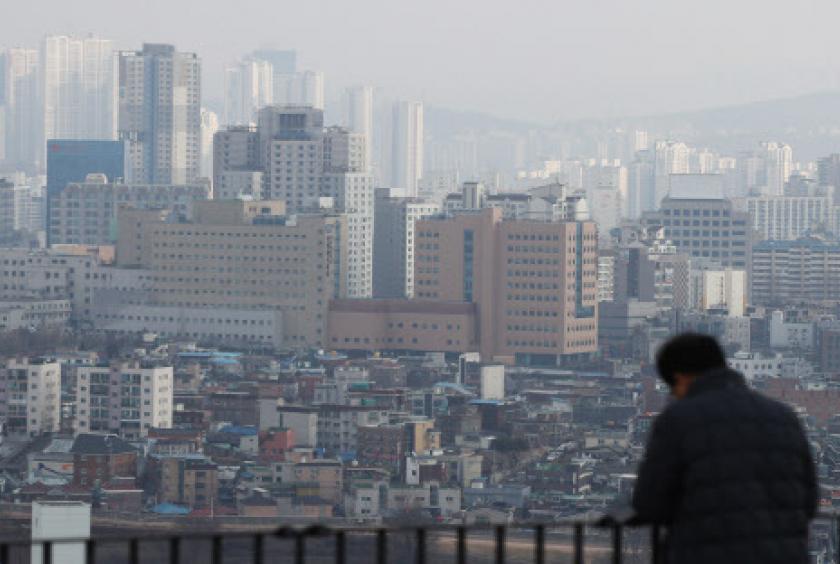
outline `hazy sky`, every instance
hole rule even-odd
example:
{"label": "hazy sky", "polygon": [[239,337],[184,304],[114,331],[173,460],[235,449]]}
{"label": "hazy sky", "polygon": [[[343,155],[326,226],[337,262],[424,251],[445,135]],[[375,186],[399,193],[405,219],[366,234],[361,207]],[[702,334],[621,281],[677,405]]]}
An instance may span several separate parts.
{"label": "hazy sky", "polygon": [[435,105],[488,112],[501,116],[547,121],[581,117],[610,117],[698,108],[840,87],[840,3],[835,0],[801,0],[797,3],[761,0],[543,0],[536,2],[525,0],[295,0],[0,0],[0,44],[33,46],[47,33],[95,34],[117,40],[121,48],[138,48],[143,41],[174,43],[181,50],[198,51],[204,62],[206,98],[221,98],[221,71],[223,63],[257,47],[296,48],[303,67],[325,71],[328,95],[349,83],[369,83],[397,96],[418,98]]}

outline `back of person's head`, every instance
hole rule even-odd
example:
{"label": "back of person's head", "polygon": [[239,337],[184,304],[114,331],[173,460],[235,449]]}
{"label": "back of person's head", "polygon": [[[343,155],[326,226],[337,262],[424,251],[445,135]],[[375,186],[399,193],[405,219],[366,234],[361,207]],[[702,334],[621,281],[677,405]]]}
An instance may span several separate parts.
{"label": "back of person's head", "polygon": [[673,387],[676,373],[698,375],[708,371],[727,367],[724,353],[714,338],[707,335],[692,333],[684,333],[671,339],[662,346],[656,356],[656,364],[660,377],[669,385]]}

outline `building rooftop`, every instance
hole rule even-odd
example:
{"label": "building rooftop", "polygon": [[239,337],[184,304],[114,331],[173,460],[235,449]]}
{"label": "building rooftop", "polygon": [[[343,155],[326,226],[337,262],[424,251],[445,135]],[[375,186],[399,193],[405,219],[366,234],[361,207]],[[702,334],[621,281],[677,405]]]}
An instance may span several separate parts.
{"label": "building rooftop", "polygon": [[127,442],[114,435],[80,434],[76,438],[70,451],[75,454],[96,455],[131,453],[137,453],[136,449]]}

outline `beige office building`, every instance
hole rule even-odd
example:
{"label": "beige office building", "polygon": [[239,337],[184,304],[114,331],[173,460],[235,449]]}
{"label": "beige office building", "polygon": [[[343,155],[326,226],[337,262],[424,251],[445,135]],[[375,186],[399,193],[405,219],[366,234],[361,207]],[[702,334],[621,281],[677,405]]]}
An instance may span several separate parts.
{"label": "beige office building", "polygon": [[122,220],[117,249],[117,261],[120,266],[139,266],[151,271],[148,294],[151,304],[189,308],[232,309],[281,312],[283,327],[283,344],[285,348],[316,347],[325,345],[327,310],[330,299],[344,297],[346,228],[343,216],[318,212],[307,214],[287,215],[282,201],[208,201],[196,203],[193,223],[166,223],[146,212],[126,211]]}
{"label": "beige office building", "polygon": [[330,345],[340,349],[378,349],[456,351],[464,352],[478,350],[485,360],[497,359],[520,363],[557,363],[562,357],[595,352],[597,344],[597,226],[592,221],[559,221],[503,220],[502,209],[490,208],[418,220],[415,227],[415,300],[381,300],[364,308],[357,306],[356,316],[347,313],[354,305],[337,301],[330,310]]}

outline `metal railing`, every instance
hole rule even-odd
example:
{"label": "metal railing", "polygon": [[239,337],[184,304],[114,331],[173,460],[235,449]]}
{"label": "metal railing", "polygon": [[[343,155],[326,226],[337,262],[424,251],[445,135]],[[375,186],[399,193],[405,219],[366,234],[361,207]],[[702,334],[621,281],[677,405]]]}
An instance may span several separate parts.
{"label": "metal railing", "polygon": [[[582,564],[589,550],[595,549],[602,561],[621,564],[629,560],[657,564],[663,562],[660,527],[638,527],[614,521],[588,522],[574,521],[559,524],[457,525],[430,525],[383,527],[330,527],[318,525],[299,528],[291,527],[245,532],[236,531],[186,532],[182,534],[119,536],[102,536],[88,539],[60,538],[45,540],[0,539],[0,564],[16,564],[30,561],[34,564],[65,564],[61,559],[69,559],[61,547],[75,547],[75,560],[91,564],[140,564],[147,562],[177,564],[207,562],[211,564],[265,564],[269,562],[291,562],[298,564],[329,562],[348,564],[351,560],[362,562],[413,564],[444,561],[464,564],[468,561],[484,561],[499,564],[516,561],[546,564],[549,551],[562,551],[565,561]],[[820,516],[821,520],[829,522],[832,550],[823,562],[835,561],[840,522],[835,516]],[[479,541],[486,551],[471,553],[470,541]],[[511,558],[509,542],[516,540],[517,548],[515,558]],[[631,536],[636,547],[631,552],[626,542]],[[639,543],[641,537],[648,538],[643,548]],[[594,541],[594,546],[587,547],[587,537]],[[351,547],[351,541],[356,541],[357,547]],[[530,549],[523,552],[523,543]]]}

